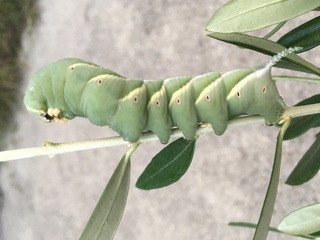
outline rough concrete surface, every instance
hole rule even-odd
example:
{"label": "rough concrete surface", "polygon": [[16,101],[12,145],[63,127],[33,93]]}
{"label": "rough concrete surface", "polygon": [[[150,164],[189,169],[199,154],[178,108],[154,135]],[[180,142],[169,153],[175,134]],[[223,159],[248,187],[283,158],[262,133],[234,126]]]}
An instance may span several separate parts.
{"label": "rough concrete surface", "polygon": [[[25,88],[31,74],[44,65],[63,57],[79,57],[133,78],[154,79],[185,75],[194,75],[212,71],[224,71],[263,63],[268,57],[207,38],[204,29],[211,15],[224,1],[164,0],[160,1],[96,0],[40,0],[41,18],[37,26],[25,33],[24,48],[21,58],[25,65]],[[131,186],[126,209],[115,239],[152,239],[157,240],[208,239],[252,239],[253,230],[230,227],[226,224],[231,221],[242,221],[257,222],[272,165],[277,128],[259,125],[228,130],[223,136],[207,135],[198,142],[194,160],[185,176],[174,185],[159,190],[142,191],[134,187],[135,182],[149,161],[163,146],[159,143],[150,143],[142,145],[133,156]],[[4,204],[1,220],[2,240],[65,240],[78,239],[95,205],[126,147],[111,148],[66,154],[53,157],[41,157],[4,163],[1,167],[1,184],[4,194]],[[22,106],[17,119],[18,131],[8,138],[9,149],[39,146],[45,141],[62,142],[116,135],[110,129],[93,126],[88,120],[78,118],[63,125],[43,123],[29,114]],[[279,193],[272,223],[276,225],[285,214],[299,206],[319,201],[318,187],[320,182],[318,177],[302,187],[289,187],[283,183],[299,158],[312,142],[315,132],[310,132],[304,137],[284,144],[283,163]],[[280,91],[289,105],[320,90],[309,84],[295,84],[286,82],[279,84]],[[320,66],[318,49],[312,54],[304,55]],[[270,239],[297,239],[292,237],[270,234]]]}

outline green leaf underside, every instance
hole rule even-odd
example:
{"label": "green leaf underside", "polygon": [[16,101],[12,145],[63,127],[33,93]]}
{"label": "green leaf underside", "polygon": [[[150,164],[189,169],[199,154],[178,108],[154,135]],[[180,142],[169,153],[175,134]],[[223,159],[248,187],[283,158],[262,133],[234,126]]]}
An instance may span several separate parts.
{"label": "green leaf underside", "polygon": [[287,179],[285,184],[292,185],[300,185],[312,179],[318,172],[320,168],[320,133],[318,133],[315,141],[303,156],[291,173]]}
{"label": "green leaf underside", "polygon": [[169,185],[179,180],[184,174],[187,170],[190,165],[193,158],[196,139],[190,141],[180,138],[173,142],[167,146],[156,155],[148,165],[144,171],[140,176],[137,181],[136,186],[141,189],[147,190],[159,188]]}
{"label": "green leaf underside", "polygon": [[128,194],[130,182],[130,154],[125,154],[119,163],[99,200],[79,240],[106,240],[113,239],[123,214]]}
{"label": "green leaf underside", "polygon": [[262,208],[256,230],[254,236],[253,240],[263,240],[267,239],[270,224],[272,216],[274,209],[279,181],[281,163],[282,147],[283,137],[287,128],[288,128],[291,119],[287,119],[282,126],[278,135],[277,140],[273,166],[271,175],[267,191]]}
{"label": "green leaf underside", "polygon": [[[318,127],[320,123],[320,114],[315,114],[313,115],[309,115],[292,119],[291,123],[284,137],[284,140],[288,140],[293,139],[300,136],[306,132],[310,129],[314,127]],[[296,106],[302,106],[311,104],[320,103],[320,94],[319,94],[308,98],[302,101],[295,105]]]}
{"label": "green leaf underside", "polygon": [[308,12],[320,6],[319,1],[293,0],[288,1],[286,0],[234,0],[228,2],[216,11],[209,21],[206,28],[207,31],[225,33],[244,32],[253,31],[286,21]]}
{"label": "green leaf underside", "polygon": [[[273,56],[285,49],[279,44],[272,41],[256,37],[243,34],[235,33],[226,34],[224,33],[209,33],[208,36],[225,42],[233,44],[237,46],[242,47],[249,49],[268,55]],[[320,76],[320,69],[314,65],[295,54],[290,54],[284,58],[284,60],[279,62],[274,66],[284,68],[316,74],[316,75]]]}
{"label": "green leaf underside", "polygon": [[280,38],[277,42],[283,46],[287,47],[288,48],[294,46],[296,46],[303,47],[303,51],[307,51],[319,45],[320,43],[320,17],[317,17],[307,22],[292,30]]}
{"label": "green leaf underside", "polygon": [[290,213],[285,217],[283,218],[278,227],[278,231],[279,230],[287,234],[294,235],[306,235],[315,233],[319,231],[320,231],[320,204],[318,203],[316,204],[310,205],[299,209],[294,211]]}

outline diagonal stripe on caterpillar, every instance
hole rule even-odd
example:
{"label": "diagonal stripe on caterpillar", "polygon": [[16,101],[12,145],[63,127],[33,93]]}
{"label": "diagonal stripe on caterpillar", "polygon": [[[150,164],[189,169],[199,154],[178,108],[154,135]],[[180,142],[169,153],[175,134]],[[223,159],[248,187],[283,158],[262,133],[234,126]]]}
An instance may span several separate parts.
{"label": "diagonal stripe on caterpillar", "polygon": [[234,70],[224,73],[213,72],[194,77],[179,77],[162,80],[130,80],[116,73],[80,59],[69,58],[60,60],[42,68],[33,75],[25,94],[24,101],[27,109],[47,122],[55,121],[64,122],[77,116],[87,117],[93,124],[101,126],[108,126],[117,132],[126,140],[132,142],[138,141],[144,131],[153,131],[158,137],[162,143],[167,143],[170,137],[172,126],[180,128],[186,139],[193,139],[199,123],[204,122],[210,123],[215,133],[220,136],[226,130],[229,119],[245,114],[250,115],[260,115],[264,117],[266,125],[272,125],[277,122],[285,109],[285,105],[271,76],[271,67],[283,57],[297,49],[293,48],[282,51],[265,64],[261,66]]}

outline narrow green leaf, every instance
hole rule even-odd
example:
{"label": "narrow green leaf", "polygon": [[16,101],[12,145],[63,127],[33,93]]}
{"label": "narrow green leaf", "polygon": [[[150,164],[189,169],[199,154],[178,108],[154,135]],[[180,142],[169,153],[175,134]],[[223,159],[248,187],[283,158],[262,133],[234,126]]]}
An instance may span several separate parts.
{"label": "narrow green leaf", "polygon": [[317,121],[313,126],[313,128],[320,127],[320,121]]}
{"label": "narrow green leaf", "polygon": [[[230,221],[229,226],[238,227],[255,228],[257,227],[257,224],[246,222],[231,222]],[[279,231],[278,228],[273,227],[269,227],[269,231],[271,232],[282,233],[283,235],[283,232]],[[304,236],[296,236],[298,237],[308,239],[314,239],[314,237]],[[313,233],[312,236],[314,235]]]}
{"label": "narrow green leaf", "polygon": [[[257,226],[257,224],[245,222],[230,222],[229,224],[230,226],[241,227],[252,228],[256,228]],[[273,227],[269,227],[269,231],[278,233],[282,233],[283,235],[283,232],[279,231],[277,228]],[[314,239],[314,237],[304,236],[299,236],[301,235],[297,236],[298,237],[299,237],[307,239]],[[313,233],[312,235],[314,235]]]}
{"label": "narrow green leaf", "polygon": [[[222,33],[209,33],[208,36],[216,39],[242,47],[256,51],[268,55],[273,56],[282,51],[285,48],[279,44],[269,40],[247,35],[246,34],[232,33],[228,34]],[[290,54],[283,59],[286,61],[281,61],[274,66],[278,67],[290,69],[316,74],[320,76],[320,69],[314,65],[295,54]]]}
{"label": "narrow green leaf", "polygon": [[79,240],[111,240],[114,236],[118,227],[124,211],[128,194],[130,183],[130,157],[134,150],[137,148],[138,144],[134,144],[129,150],[122,158],[112,176],[99,200]]}
{"label": "narrow green leaf", "polygon": [[278,25],[267,34],[263,37],[263,39],[267,39],[271,37],[272,36],[282,28],[287,22],[288,21],[285,21],[278,24]]}
{"label": "narrow green leaf", "polygon": [[234,0],[228,2],[216,11],[209,21],[206,30],[208,31],[224,33],[245,32],[252,31],[270,26],[281,22],[286,21],[308,12],[320,6],[319,1],[293,0],[288,1],[286,0]]}
{"label": "narrow green leaf", "polygon": [[319,45],[320,45],[320,17],[317,17],[307,22],[292,30],[280,38],[277,42],[283,46],[288,47],[286,48],[297,46],[302,47],[304,48],[300,51],[306,51],[311,49]]}
{"label": "narrow green leaf", "polygon": [[[238,227],[254,228],[254,230],[257,226],[257,224],[246,222],[231,222],[227,225]],[[269,231],[280,233],[281,233],[277,228],[273,227],[269,227]]]}
{"label": "narrow green leaf", "polygon": [[278,231],[279,230],[287,234],[294,235],[306,235],[314,233],[320,231],[320,203],[310,205],[299,209],[294,211],[290,213],[285,217],[283,218],[278,227]]}
{"label": "narrow green leaf", "polygon": [[318,172],[320,168],[320,133],[318,133],[315,141],[303,156],[291,173],[287,179],[285,184],[292,185],[300,185],[312,179]]}
{"label": "narrow green leaf", "polygon": [[290,140],[298,137],[302,135],[312,128],[319,126],[320,122],[320,114],[316,114],[312,115],[309,115],[292,119],[295,120],[290,127],[290,128],[287,135],[286,135],[284,140]]}
{"label": "narrow green leaf", "polygon": [[317,231],[317,232],[310,234],[308,234],[314,238],[311,239],[319,238],[320,236],[320,231]]}
{"label": "narrow green leaf", "polygon": [[279,181],[281,161],[283,137],[287,128],[288,128],[291,119],[287,119],[282,126],[278,135],[276,147],[273,167],[266,195],[264,201],[260,216],[254,236],[253,240],[263,240],[267,239],[270,224],[274,209],[278,186]]}
{"label": "narrow green leaf", "polygon": [[[319,125],[320,123],[320,114],[316,114],[312,115],[309,115],[292,119],[291,123],[284,137],[284,140],[288,140],[293,139],[300,136],[306,132],[310,129]],[[302,106],[311,104],[320,103],[320,94],[318,94],[304,100],[295,105],[296,106]]]}
{"label": "narrow green leaf", "polygon": [[173,142],[167,146],[156,155],[152,160],[138,179],[136,185],[140,189],[148,190],[162,187],[167,186],[179,180],[184,174],[187,170],[190,165],[193,158],[196,139],[190,141],[180,138]]}

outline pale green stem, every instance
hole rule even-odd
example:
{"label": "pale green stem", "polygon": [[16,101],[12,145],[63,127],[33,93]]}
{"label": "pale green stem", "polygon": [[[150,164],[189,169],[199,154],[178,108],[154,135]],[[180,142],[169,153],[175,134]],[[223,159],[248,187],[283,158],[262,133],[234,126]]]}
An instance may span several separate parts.
{"label": "pale green stem", "polygon": [[139,146],[141,143],[139,140],[138,142],[132,143],[128,145],[129,149],[126,153],[126,155],[127,159],[131,157],[131,156],[134,152]]}
{"label": "pale green stem", "polygon": [[290,107],[286,109],[282,117],[284,118],[289,117],[295,118],[298,117],[303,116],[316,114],[320,113],[320,103],[316,103],[318,104],[313,104],[302,106],[300,106]]}
{"label": "pale green stem", "polygon": [[315,83],[319,84],[320,83],[320,79],[318,78],[301,77],[293,76],[287,76],[277,75],[279,76],[274,76],[271,78],[275,81],[295,81],[304,82]]}
{"label": "pale green stem", "polygon": [[281,27],[285,25],[287,21],[285,21],[280,23],[279,23],[276,27],[262,38],[267,39],[269,38],[273,35],[280,29],[281,29]]}
{"label": "pale green stem", "polygon": [[[85,150],[109,147],[117,146],[122,145],[128,145],[129,143],[119,136],[115,137],[112,137],[81,141],[64,143],[53,143],[47,142],[41,147],[36,147],[5,151],[0,152],[0,162],[40,156],[46,155],[50,157],[60,154]],[[285,110],[283,117],[290,116],[293,118],[302,116],[315,114],[320,113],[320,103],[310,105],[295,107],[290,107]],[[229,121],[228,128],[239,127],[253,124],[264,123],[264,118],[257,116],[248,116],[235,119]],[[143,143],[154,141],[158,141],[157,135],[151,132],[147,132],[142,135],[140,142]],[[195,134],[200,136],[209,133],[214,132],[209,124],[206,127],[200,126]],[[178,129],[174,129],[171,136],[170,141],[173,141],[183,136],[182,132]]]}

